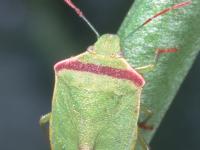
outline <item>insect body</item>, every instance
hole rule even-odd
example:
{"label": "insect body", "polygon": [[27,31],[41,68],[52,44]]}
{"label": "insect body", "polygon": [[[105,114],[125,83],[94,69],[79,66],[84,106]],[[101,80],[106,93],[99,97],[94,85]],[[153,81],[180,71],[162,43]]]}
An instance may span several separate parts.
{"label": "insect body", "polygon": [[[89,47],[87,51],[77,56],[58,62],[54,67],[56,77],[55,80],[55,86],[52,105],[52,112],[42,117],[39,123],[42,125],[50,120],[50,135],[51,149],[54,150],[134,150],[138,136],[138,121],[140,109],[140,97],[145,81],[141,74],[138,72],[154,67],[154,63],[140,68],[133,69],[121,55],[120,39],[117,35],[105,34],[99,37],[99,35],[93,27],[92,28],[99,38],[95,44]],[[80,10],[69,0],[65,1],[91,26]],[[162,53],[175,52],[177,49],[172,48],[170,49],[158,49],[155,59],[155,63],[157,61],[158,55]],[[168,12],[166,11],[162,11],[155,15],[158,16]],[[154,17],[152,17],[145,22],[144,25],[151,21]],[[184,3],[176,6],[185,6],[190,3]],[[140,126],[145,128],[145,123]],[[148,147],[143,146],[148,150]]]}
{"label": "insect body", "polygon": [[119,36],[107,34],[102,36],[101,36],[94,46],[92,51],[88,51],[82,54],[60,62],[55,65],[56,79],[52,110],[50,124],[50,137],[52,148],[58,150],[65,149],[74,150],[78,149],[85,150],[101,149],[113,150],[132,149],[137,138],[137,125],[139,114],[140,98],[141,90],[145,83],[143,77],[133,69],[131,67],[126,61],[126,60],[118,55],[120,51],[119,42]]}

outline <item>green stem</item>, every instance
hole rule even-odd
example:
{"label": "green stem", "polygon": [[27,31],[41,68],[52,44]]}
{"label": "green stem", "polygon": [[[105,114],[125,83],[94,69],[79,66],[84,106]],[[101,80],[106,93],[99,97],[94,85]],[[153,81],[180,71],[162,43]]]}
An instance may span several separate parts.
{"label": "green stem", "polygon": [[[152,110],[154,114],[149,123],[154,125],[155,129],[154,131],[144,131],[144,136],[147,141],[151,140],[156,130],[175,96],[181,84],[192,65],[192,64],[198,53],[200,48],[200,26],[199,28],[200,20],[200,0],[193,0],[191,5],[172,11],[155,19],[132,34],[131,33],[145,21],[157,12],[173,5],[175,0],[162,1],[160,0],[136,0],[134,4],[129,11],[123,23],[118,32],[118,33],[122,40],[122,45],[124,52],[124,54],[128,61],[135,67],[140,67],[152,63],[154,56],[155,49],[158,48],[164,49],[169,48],[178,48],[178,53],[163,54],[160,58],[155,70],[149,73],[144,74],[146,84],[141,98],[144,104]],[[178,2],[183,2],[182,0]]]}

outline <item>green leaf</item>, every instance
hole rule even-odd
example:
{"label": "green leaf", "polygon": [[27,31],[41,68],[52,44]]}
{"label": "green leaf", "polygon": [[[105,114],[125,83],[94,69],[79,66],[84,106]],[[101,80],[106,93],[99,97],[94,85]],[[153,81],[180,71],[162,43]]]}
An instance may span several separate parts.
{"label": "green leaf", "polygon": [[[156,48],[166,49],[167,48],[177,48],[178,52],[174,53],[162,54],[156,67],[152,72],[146,73],[144,75],[146,82],[146,84],[141,97],[143,103],[152,110],[154,114],[149,123],[154,125],[155,130],[151,131],[143,131],[144,138],[149,142],[153,136],[156,130],[163,118],[178,90],[181,84],[192,65],[192,64],[198,53],[200,48],[200,26],[199,28],[200,20],[200,0],[193,0],[192,4],[172,11],[155,19],[149,23],[137,30],[137,27],[144,23],[149,18],[156,14],[158,12],[175,4],[174,0],[163,1],[159,0],[136,0],[135,2],[129,11],[123,23],[118,32],[118,33],[122,40],[122,46],[125,57],[133,67],[140,67],[152,63],[155,53]],[[176,3],[184,2],[180,0]]]}

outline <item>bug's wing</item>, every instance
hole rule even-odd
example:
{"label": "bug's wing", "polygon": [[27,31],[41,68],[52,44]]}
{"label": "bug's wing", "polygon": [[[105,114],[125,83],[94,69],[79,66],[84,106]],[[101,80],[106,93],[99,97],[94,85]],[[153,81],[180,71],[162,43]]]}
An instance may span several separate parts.
{"label": "bug's wing", "polygon": [[50,122],[50,129],[49,127],[50,132],[50,136],[51,150],[78,150],[78,132],[76,126],[77,123],[74,122],[75,119],[74,119],[72,114],[76,113],[74,111],[73,113],[70,104],[70,99],[72,99],[70,91],[69,86],[68,87],[65,80],[62,76],[64,75],[57,74],[56,77],[54,91],[52,105],[52,110]]}
{"label": "bug's wing", "polygon": [[76,150],[85,148],[99,150],[115,150],[130,149],[133,147],[137,137],[137,133],[136,133],[139,110],[139,98],[141,89],[136,88],[131,81],[114,78],[109,76],[93,74],[94,73],[68,70],[58,72],[57,76],[52,107],[52,115],[50,123],[50,137],[51,145],[53,150]]}

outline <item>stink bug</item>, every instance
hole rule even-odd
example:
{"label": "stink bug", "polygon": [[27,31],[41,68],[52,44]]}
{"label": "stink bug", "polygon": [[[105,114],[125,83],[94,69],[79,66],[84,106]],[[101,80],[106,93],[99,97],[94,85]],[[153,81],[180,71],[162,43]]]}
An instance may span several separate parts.
{"label": "stink bug", "polygon": [[[160,54],[167,53],[176,52],[177,48],[157,49],[156,51],[154,64],[149,65],[133,69],[123,57],[121,54],[120,40],[119,36],[111,34],[105,34],[100,36],[94,27],[90,23],[83,14],[80,9],[75,6],[70,0],[65,0],[66,3],[75,10],[78,15],[87,23],[96,34],[98,39],[96,43],[89,47],[87,51],[77,56],[56,63],[54,67],[55,73],[55,86],[52,105],[52,112],[41,117],[40,124],[42,126],[48,122],[50,122],[49,132],[51,147],[52,150],[131,150],[135,149],[136,142],[138,138],[138,126],[145,129],[152,129],[152,127],[146,125],[147,119],[139,124],[138,121],[140,109],[140,97],[145,81],[140,73],[151,70],[154,68]],[[176,4],[157,13],[152,17],[146,20],[138,29],[149,23],[155,18],[171,11],[191,4],[191,1],[188,1]],[[140,136],[139,138],[144,149],[148,149],[148,147]]]}

